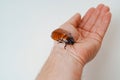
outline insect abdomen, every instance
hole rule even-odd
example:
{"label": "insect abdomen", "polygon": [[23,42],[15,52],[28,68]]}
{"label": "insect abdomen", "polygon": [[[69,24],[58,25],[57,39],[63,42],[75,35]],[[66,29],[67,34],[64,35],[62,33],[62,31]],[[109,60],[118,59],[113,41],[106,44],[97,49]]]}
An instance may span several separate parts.
{"label": "insect abdomen", "polygon": [[68,44],[73,45],[75,43],[74,39],[70,33],[65,30],[64,30],[60,28],[58,29],[57,29],[53,31],[51,36],[52,38],[53,39],[61,43],[65,43],[67,45]]}
{"label": "insect abdomen", "polygon": [[62,29],[57,29],[53,31],[51,37],[53,38],[51,39],[58,40],[63,38],[67,38],[67,34],[66,36],[65,32],[62,31]]}

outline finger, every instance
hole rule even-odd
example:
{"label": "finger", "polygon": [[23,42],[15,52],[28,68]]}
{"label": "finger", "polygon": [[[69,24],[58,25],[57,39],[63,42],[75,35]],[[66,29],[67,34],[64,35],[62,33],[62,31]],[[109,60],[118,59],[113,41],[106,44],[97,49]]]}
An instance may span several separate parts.
{"label": "finger", "polygon": [[101,10],[104,6],[104,4],[99,4],[96,9]]}
{"label": "finger", "polygon": [[91,16],[92,14],[95,10],[95,8],[90,8],[86,13],[81,22],[80,27],[83,27]]}
{"label": "finger", "polygon": [[94,25],[99,15],[101,10],[104,6],[103,4],[99,4],[95,10],[90,17],[84,26],[83,30],[84,29],[88,31],[90,31]]}
{"label": "finger", "polygon": [[101,23],[103,20],[104,15],[109,11],[109,7],[105,6],[100,10],[100,14],[98,18],[97,19],[95,24],[91,30],[92,32],[96,32],[96,29],[100,27],[101,27]]}
{"label": "finger", "polygon": [[68,23],[66,24],[71,24],[72,25],[76,28],[77,28],[81,21],[81,15],[78,13],[77,13],[69,19],[65,24]]}
{"label": "finger", "polygon": [[[95,10],[95,8],[90,8],[86,13],[81,22],[81,25],[79,26],[83,27],[91,16]],[[102,10],[100,9],[105,5],[103,4],[99,4],[97,7],[98,10]]]}
{"label": "finger", "polygon": [[96,32],[103,38],[107,29],[109,25],[111,20],[111,16],[112,16],[110,12],[108,12],[102,17],[104,17],[101,23],[101,25],[99,28],[98,27]]}
{"label": "finger", "polygon": [[90,31],[93,26],[95,23],[99,15],[99,10],[95,9],[95,10],[92,14],[91,16],[86,23],[83,28],[84,29],[88,31]]}
{"label": "finger", "polygon": [[81,15],[78,13],[77,13],[67,21],[62,25],[59,27],[64,30],[65,30],[72,35],[75,41],[78,39],[79,35],[78,30],[77,32],[77,28],[81,21]]}

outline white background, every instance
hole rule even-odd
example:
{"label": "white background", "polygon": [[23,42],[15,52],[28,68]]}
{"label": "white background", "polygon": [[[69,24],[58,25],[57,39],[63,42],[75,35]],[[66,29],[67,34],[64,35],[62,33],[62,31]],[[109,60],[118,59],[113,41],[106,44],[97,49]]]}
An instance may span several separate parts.
{"label": "white background", "polygon": [[0,80],[34,80],[37,75],[39,72],[42,66],[49,55],[52,47],[53,41],[50,37],[51,32],[56,28],[63,23],[68,19],[74,14],[79,11],[83,16],[88,9],[88,8],[92,7],[96,7],[99,3],[103,3],[109,6],[110,6],[112,14],[112,20],[110,26],[104,39],[103,44],[98,54],[94,60],[93,60],[85,66],[82,78],[82,80],[120,80],[120,9],[119,4],[120,6],[120,1],[118,0],[0,0]]}

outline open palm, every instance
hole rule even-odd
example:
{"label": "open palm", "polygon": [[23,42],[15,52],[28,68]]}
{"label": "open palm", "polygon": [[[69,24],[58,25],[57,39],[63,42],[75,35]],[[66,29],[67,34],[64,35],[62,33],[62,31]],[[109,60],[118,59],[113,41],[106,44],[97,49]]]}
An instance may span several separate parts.
{"label": "open palm", "polygon": [[[65,28],[67,29],[65,30],[70,30],[73,34],[73,35],[76,39],[77,40],[75,44],[74,43],[73,47],[69,46],[67,46],[67,50],[72,52],[72,56],[73,56],[79,61],[83,64],[84,64],[91,60],[92,59],[93,59],[100,47],[102,42],[102,40],[109,25],[111,17],[111,14],[108,7],[102,4],[101,4],[96,7],[98,8],[90,8],[82,19],[81,18],[80,14],[76,13],[78,14],[75,15],[64,24],[60,27]],[[69,28],[66,27],[69,26]],[[75,29],[72,28],[74,27]]]}

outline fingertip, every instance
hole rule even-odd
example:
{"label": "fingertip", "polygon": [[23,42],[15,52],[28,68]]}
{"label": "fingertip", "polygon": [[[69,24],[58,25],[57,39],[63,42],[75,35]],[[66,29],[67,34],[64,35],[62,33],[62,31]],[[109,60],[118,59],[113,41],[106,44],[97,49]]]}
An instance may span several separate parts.
{"label": "fingertip", "polygon": [[80,19],[77,21],[81,20],[81,14],[77,12],[73,17],[76,18]]}
{"label": "fingertip", "polygon": [[105,20],[104,18],[105,21],[109,20],[110,21],[111,20],[111,16],[112,16],[111,12],[107,12],[105,15]]}
{"label": "fingertip", "polygon": [[89,8],[92,9],[96,9],[93,7]]}
{"label": "fingertip", "polygon": [[79,25],[81,21],[81,17],[80,13],[75,13],[69,20],[64,23],[66,24],[70,24],[74,26],[74,27],[78,27],[78,25]]}
{"label": "fingertip", "polygon": [[89,8],[85,15],[84,17],[83,15],[83,19],[87,17],[87,18],[92,15],[92,14],[96,9],[94,7],[90,7],[92,8]]}
{"label": "fingertip", "polygon": [[97,8],[91,7],[86,13],[86,15],[92,14],[96,9]]}
{"label": "fingertip", "polygon": [[89,8],[87,12],[92,12],[96,10],[94,7],[90,7],[92,8]]}
{"label": "fingertip", "polygon": [[105,5],[101,3],[101,5],[100,3],[97,7],[97,9],[101,10],[102,9],[106,11],[109,11],[110,10],[109,6]]}
{"label": "fingertip", "polygon": [[97,8],[92,7],[88,9],[88,10],[83,17],[81,21],[80,27],[83,27],[91,16],[94,12],[96,9]]}
{"label": "fingertip", "polygon": [[104,6],[103,2],[102,4],[101,2],[100,5],[99,3],[97,7]]}
{"label": "fingertip", "polygon": [[81,17],[81,14],[77,12],[75,15],[76,16]]}
{"label": "fingertip", "polygon": [[100,8],[104,7],[104,4],[100,3],[97,7],[97,9],[102,9]]}
{"label": "fingertip", "polygon": [[110,10],[109,6],[107,6],[103,7],[107,10],[105,11],[109,11]]}

